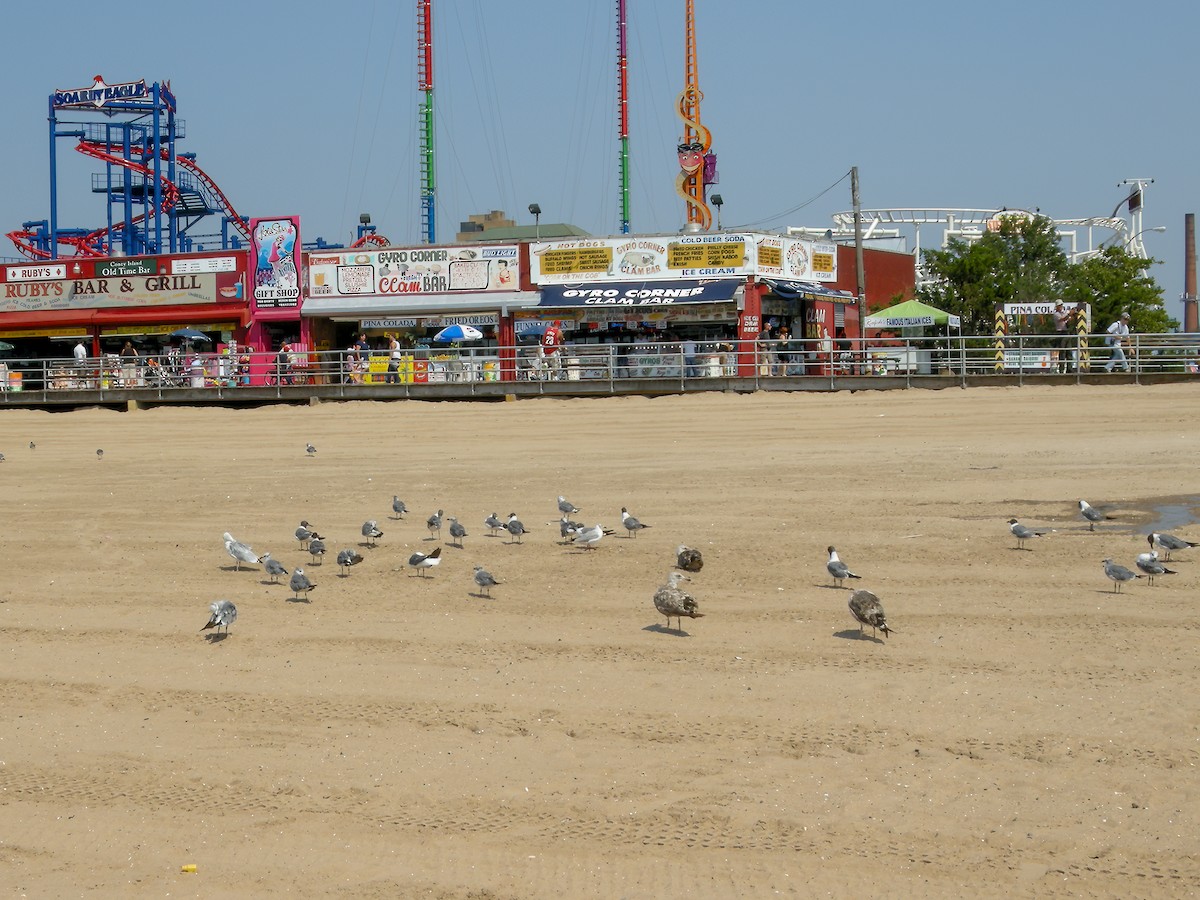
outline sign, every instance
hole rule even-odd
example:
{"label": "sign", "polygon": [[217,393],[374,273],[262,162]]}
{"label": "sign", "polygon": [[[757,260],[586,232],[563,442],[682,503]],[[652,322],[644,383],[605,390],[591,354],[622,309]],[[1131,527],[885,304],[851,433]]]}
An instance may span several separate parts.
{"label": "sign", "polygon": [[8,330],[0,330],[0,338],[43,337],[88,337],[88,328],[85,324],[75,326],[51,327]]}
{"label": "sign", "polygon": [[154,258],[142,259],[111,259],[94,263],[94,275],[99,278],[108,277],[117,277],[139,275],[152,275],[157,273],[157,262]]}
{"label": "sign", "polygon": [[276,218],[255,218],[250,220],[250,234],[253,296],[256,308],[298,308],[300,295],[299,278],[295,254],[300,245],[299,216],[289,216]]}
{"label": "sign", "polygon": [[102,108],[107,102],[143,99],[148,96],[149,92],[144,79],[136,81],[111,85],[106,84],[102,76],[96,75],[91,87],[75,89],[56,90],[52,96],[52,104],[54,108],[88,107]]}
{"label": "sign", "polygon": [[[179,323],[173,324],[126,324],[105,326],[100,328],[100,336],[106,336],[166,335],[180,328]],[[237,323],[226,322],[222,323],[204,323],[204,331],[210,331],[231,332],[238,328]]]}
{"label": "sign", "polygon": [[499,322],[499,313],[481,313],[477,314],[428,316],[424,317],[392,317],[360,320],[361,329],[411,329],[419,327],[430,328],[441,328],[456,324],[476,326],[497,326]]}
{"label": "sign", "polygon": [[518,265],[519,253],[517,245],[478,245],[450,247],[390,248],[378,250],[355,249],[342,252],[320,251],[307,254],[307,280],[309,297],[322,299],[340,297],[389,296],[466,292],[516,292],[519,288]]}
{"label": "sign", "polygon": [[746,247],[743,242],[727,242],[723,241],[719,243],[683,244],[676,243],[669,245],[667,257],[668,269],[719,267],[740,267],[744,263]]}
{"label": "sign", "polygon": [[634,308],[668,306],[677,304],[727,302],[732,300],[741,282],[733,279],[726,280],[657,282],[603,282],[573,286],[548,286],[543,289],[539,307],[586,307],[597,306]]}
{"label": "sign", "polygon": [[772,236],[762,236],[757,240],[755,274],[761,277],[777,277],[802,281],[832,282],[837,280],[836,245],[831,242]]}
{"label": "sign", "polygon": [[6,283],[0,287],[0,312],[43,311],[92,308],[145,306],[158,307],[171,305],[215,303],[227,288],[218,288],[218,275],[161,275],[108,278],[95,277],[56,281]]}
{"label": "sign", "polygon": [[196,258],[172,258],[171,263],[171,274],[186,274],[216,272],[233,272],[237,270],[237,262],[234,257],[224,256]]}
{"label": "sign", "polygon": [[666,236],[648,236],[547,241],[532,244],[530,254],[531,280],[540,285],[608,281],[627,281],[633,278],[667,280],[682,278],[735,278],[752,272],[753,245],[750,236],[738,234],[687,234]]}
{"label": "sign", "polygon": [[4,267],[6,282],[31,281],[44,281],[66,278],[66,264],[40,264],[38,265],[17,265]]}

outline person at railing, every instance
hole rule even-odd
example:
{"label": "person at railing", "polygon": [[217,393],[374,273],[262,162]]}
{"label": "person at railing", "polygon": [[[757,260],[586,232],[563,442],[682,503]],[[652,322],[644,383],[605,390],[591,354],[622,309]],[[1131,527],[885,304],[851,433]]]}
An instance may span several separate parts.
{"label": "person at railing", "polygon": [[756,345],[758,367],[760,375],[771,375],[771,371],[774,339],[769,320],[767,321],[758,335]]}
{"label": "person at railing", "polygon": [[563,379],[562,364],[562,358],[564,354],[563,341],[563,333],[557,321],[549,324],[545,329],[540,343],[553,380],[559,380]]}
{"label": "person at railing", "polygon": [[402,356],[401,346],[397,338],[394,335],[389,338],[389,355],[385,379],[385,383],[390,384],[399,384],[399,368]]}
{"label": "person at railing", "polygon": [[283,385],[284,384],[290,385],[294,383],[292,371],[292,347],[289,341],[284,341],[281,345],[275,359],[277,384]]}
{"label": "person at railing", "polygon": [[78,388],[89,388],[87,373],[88,350],[85,346],[83,339],[79,339],[73,350],[74,364],[77,372],[76,377]]}
{"label": "person at railing", "polygon": [[692,378],[697,377],[700,373],[698,364],[697,347],[695,340],[690,337],[686,337],[682,344],[682,351],[685,367],[686,377]]}
{"label": "person at railing", "polygon": [[1125,372],[1131,371],[1125,351],[1130,344],[1130,334],[1129,327],[1130,315],[1129,311],[1123,311],[1118,320],[1114,321],[1107,329],[1107,342],[1112,349],[1112,353],[1108,362],[1105,367],[1105,371],[1111,373],[1116,365],[1120,365]]}
{"label": "person at railing", "polygon": [[137,371],[139,356],[137,350],[133,347],[132,342],[127,340],[119,354],[121,358],[122,376],[122,384],[126,387],[133,387],[137,382]]}
{"label": "person at railing", "polygon": [[364,361],[357,348],[357,343],[350,346],[345,352],[343,362],[346,382],[352,384],[363,384],[363,369]]}
{"label": "person at railing", "polygon": [[783,375],[794,374],[788,370],[792,359],[791,348],[791,338],[790,329],[784,324],[779,330],[772,355],[772,375]]}

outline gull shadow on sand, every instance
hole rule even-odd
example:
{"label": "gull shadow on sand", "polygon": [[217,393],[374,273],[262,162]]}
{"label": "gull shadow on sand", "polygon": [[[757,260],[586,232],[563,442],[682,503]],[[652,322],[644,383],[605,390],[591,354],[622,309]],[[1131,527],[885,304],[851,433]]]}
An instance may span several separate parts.
{"label": "gull shadow on sand", "polygon": [[665,627],[659,623],[655,623],[651,625],[645,626],[642,630],[648,632],[665,634],[677,637],[692,637],[690,633],[681,629]]}
{"label": "gull shadow on sand", "polygon": [[822,589],[828,589],[841,591],[854,589],[845,585],[840,585],[824,583],[820,583],[813,586]]}
{"label": "gull shadow on sand", "polygon": [[292,603],[301,603],[310,604],[311,602],[310,598],[305,598],[296,596],[292,596],[287,598],[287,602]]}
{"label": "gull shadow on sand", "polygon": [[856,629],[848,629],[834,633],[833,637],[849,640],[860,640],[880,644],[884,644],[887,642],[875,636],[869,635]]}
{"label": "gull shadow on sand", "polygon": [[219,633],[212,633],[205,636],[205,640],[210,644],[216,644],[228,638],[230,633],[226,632],[221,632]]}
{"label": "gull shadow on sand", "polygon": [[[240,572],[240,568],[236,566],[219,566],[219,570],[227,572]],[[248,567],[246,572],[261,574],[261,570],[258,570]]]}

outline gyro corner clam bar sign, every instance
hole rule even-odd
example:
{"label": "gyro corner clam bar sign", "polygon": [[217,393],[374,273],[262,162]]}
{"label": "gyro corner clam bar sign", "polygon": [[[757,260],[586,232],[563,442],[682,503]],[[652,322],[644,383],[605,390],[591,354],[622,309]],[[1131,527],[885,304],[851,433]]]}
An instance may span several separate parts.
{"label": "gyro corner clam bar sign", "polygon": [[307,262],[309,297],[316,299],[370,295],[400,295],[469,292],[498,292],[519,290],[517,245],[476,245],[474,246],[395,248],[375,250],[317,251],[310,253]]}
{"label": "gyro corner clam bar sign", "polygon": [[[98,263],[89,277],[67,278],[65,264],[4,266],[4,282],[0,287],[0,312],[52,311],[68,309],[215,303],[219,297],[216,274],[158,275],[151,260],[148,274],[133,274],[148,267],[138,264],[137,259],[120,262],[118,268],[106,269],[113,261]],[[101,271],[125,271],[129,274],[101,275]]]}

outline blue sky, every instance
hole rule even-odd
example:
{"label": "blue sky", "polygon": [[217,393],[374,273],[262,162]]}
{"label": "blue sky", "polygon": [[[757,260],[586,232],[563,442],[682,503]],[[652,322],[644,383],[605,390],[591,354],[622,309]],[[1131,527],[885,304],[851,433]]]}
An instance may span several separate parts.
{"label": "blue sky", "polygon": [[[859,166],[863,207],[1037,208],[1055,218],[1108,216],[1125,195],[1123,178],[1154,177],[1145,197],[1145,227],[1165,225],[1169,231],[1144,235],[1169,311],[1181,318],[1184,213],[1200,211],[1194,54],[1200,14],[1192,3],[1049,0],[983,4],[935,1],[914,3],[696,0],[702,116],[718,153],[724,225],[780,230],[789,225],[829,226],[831,214],[851,207],[847,170]],[[113,6],[68,1],[6,9],[4,139],[0,147],[0,231],[47,215],[50,200],[46,97],[56,88],[85,87],[97,73],[110,82],[171,80],[187,131],[179,149],[197,154],[199,163],[246,216],[300,213],[305,237],[349,242],[362,211],[396,244],[419,243],[415,2],[365,0],[352,4],[265,0]],[[528,203],[539,202],[543,221],[568,221],[598,235],[619,232],[614,0],[434,0],[439,242],[448,242],[468,215],[498,208],[529,225]],[[628,0],[633,231],[674,232],[685,219],[675,191],[676,97],[683,86],[683,0]],[[62,225],[96,227],[104,221],[103,203],[90,190],[90,173],[99,169],[60,141],[59,204]]]}

